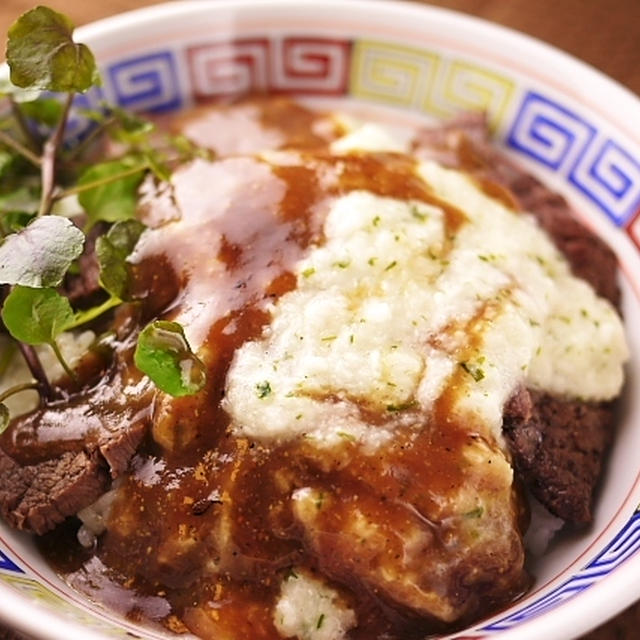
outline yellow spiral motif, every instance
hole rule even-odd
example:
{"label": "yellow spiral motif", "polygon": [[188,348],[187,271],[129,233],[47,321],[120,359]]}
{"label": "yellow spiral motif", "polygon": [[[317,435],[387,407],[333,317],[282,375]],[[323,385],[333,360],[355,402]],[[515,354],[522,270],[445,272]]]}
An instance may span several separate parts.
{"label": "yellow spiral motif", "polygon": [[370,41],[356,41],[353,48],[350,92],[352,96],[375,100],[380,102],[419,109],[436,75],[440,58],[434,53],[412,48]]}
{"label": "yellow spiral motif", "polygon": [[496,127],[505,114],[506,109],[514,94],[514,81],[495,71],[458,58],[449,58],[432,51],[371,40],[361,40],[354,43],[351,72],[350,94],[355,97],[413,109],[440,117],[447,117],[463,111],[476,110],[488,111],[491,127]]}
{"label": "yellow spiral motif", "polygon": [[425,111],[441,116],[449,116],[462,111],[487,111],[492,127],[496,127],[502,118],[514,92],[514,83],[504,76],[493,71],[468,62],[456,59],[442,62],[441,71],[432,85],[424,107]]}

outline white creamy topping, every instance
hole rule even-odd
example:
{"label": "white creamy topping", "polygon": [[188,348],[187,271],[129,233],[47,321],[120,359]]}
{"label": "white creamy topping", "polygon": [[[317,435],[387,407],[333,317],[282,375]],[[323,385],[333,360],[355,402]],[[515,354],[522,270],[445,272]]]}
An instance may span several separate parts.
{"label": "white creamy topping", "polygon": [[338,593],[320,581],[301,571],[297,571],[283,581],[280,595],[274,610],[274,625],[284,638],[294,637],[300,640],[340,640],[345,637],[348,630],[356,624],[355,613],[343,603]]}
{"label": "white creamy topping", "polygon": [[[566,396],[597,400],[613,399],[620,391],[627,350],[621,321],[608,301],[597,297],[589,285],[572,276],[567,263],[530,215],[515,213],[484,194],[466,175],[425,161],[418,171],[440,197],[463,211],[468,219],[447,239],[446,214],[439,208],[419,202],[380,197],[358,190],[334,200],[324,224],[325,244],[314,248],[296,265],[297,288],[281,297],[271,308],[272,320],[260,340],[248,342],[237,351],[227,378],[226,404],[236,432],[253,438],[285,440],[304,435],[330,445],[341,437],[356,438],[374,447],[384,441],[413,405],[427,411],[448,386],[456,385],[452,412],[499,439],[504,404],[520,383]],[[389,416],[388,425],[368,426],[359,413],[362,405]]]}
{"label": "white creamy topping", "polygon": [[406,153],[409,148],[409,140],[401,140],[396,136],[391,135],[389,131],[384,128],[372,123],[367,123],[353,127],[352,131],[331,143],[330,150],[334,153],[340,154],[355,150],[363,151],[392,152]]}

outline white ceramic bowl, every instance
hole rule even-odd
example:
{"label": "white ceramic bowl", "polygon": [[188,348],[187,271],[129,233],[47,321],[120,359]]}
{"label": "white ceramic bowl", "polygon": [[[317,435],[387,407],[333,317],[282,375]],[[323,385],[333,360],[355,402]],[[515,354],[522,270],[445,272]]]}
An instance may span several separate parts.
{"label": "white ceramic bowl", "polygon": [[[640,597],[640,456],[640,372],[640,131],[640,100],[582,63],[525,36],[463,15],[419,5],[357,0],[324,0],[320,4],[293,0],[197,0],[157,6],[111,18],[79,29],[76,38],[92,46],[103,72],[103,88],[81,99],[93,106],[103,97],[135,110],[172,111],[213,96],[266,89],[301,96],[312,102],[348,109],[400,124],[415,124],[470,108],[488,109],[497,136],[518,161],[569,198],[584,222],[614,247],[620,259],[624,309],[632,355],[620,426],[597,503],[594,526],[587,532],[557,544],[534,567],[536,582],[527,596],[508,609],[450,637],[477,638],[566,640],[586,632]],[[0,616],[6,623],[35,637],[65,640],[132,637],[161,638],[169,634],[142,629],[70,590],[39,557],[29,538],[0,525]],[[75,118],[70,133],[80,136],[87,123]]]}

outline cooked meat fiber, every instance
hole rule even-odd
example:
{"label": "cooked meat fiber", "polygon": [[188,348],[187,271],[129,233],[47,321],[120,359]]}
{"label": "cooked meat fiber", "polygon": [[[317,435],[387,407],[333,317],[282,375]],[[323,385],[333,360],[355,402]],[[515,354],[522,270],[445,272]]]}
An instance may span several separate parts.
{"label": "cooked meat fiber", "polygon": [[111,479],[120,476],[125,470],[148,429],[148,406],[151,396],[143,389],[134,400],[126,391],[127,376],[119,373],[91,389],[78,394],[70,401],[36,410],[15,420],[2,439],[0,451],[0,511],[8,522],[18,528],[41,534],[50,530],[65,519],[93,502],[108,489]]}
{"label": "cooked meat fiber", "polygon": [[555,398],[548,394],[522,389],[506,404],[504,418],[504,433],[513,456],[516,469],[534,496],[555,515],[573,524],[581,525],[589,523],[592,518],[592,493],[600,476],[604,455],[612,437],[614,421],[614,412],[610,403],[593,403]]}
{"label": "cooked meat fiber", "polygon": [[[82,566],[88,581],[101,571],[136,595],[165,594],[175,621],[200,637],[270,639],[303,635],[298,628],[342,628],[331,638],[417,637],[458,627],[514,600],[528,585],[522,527],[526,508],[516,476],[555,514],[576,525],[590,521],[592,495],[611,436],[612,410],[609,405],[576,401],[526,389],[525,385],[609,398],[618,393],[624,347],[620,319],[582,283],[572,278],[558,253],[521,209],[533,211],[577,273],[617,305],[616,257],[574,219],[566,203],[489,146],[485,120],[468,116],[417,136],[416,151],[471,174],[478,189],[465,176],[393,151],[336,153],[320,140],[268,158],[249,156],[199,160],[177,169],[172,179],[171,216],[164,218],[163,193],[143,195],[140,216],[148,228],[130,259],[134,304],[117,308],[111,352],[92,373],[80,366],[81,388],[14,421],[0,438],[0,511],[13,526],[42,534],[94,501],[122,476],[92,565]],[[132,363],[137,330],[155,317],[178,321],[207,370],[207,383],[198,395],[178,397],[160,393]],[[546,376],[547,358],[580,336],[585,344],[596,343],[593,372],[611,365],[615,373],[594,376],[589,391],[577,375],[583,352],[562,362],[570,372],[563,388],[553,361]],[[605,356],[599,341],[611,325],[621,356]],[[546,321],[565,309],[572,319],[549,339]],[[263,133],[265,111],[256,106],[242,112]],[[321,604],[330,599],[333,614],[307,606],[309,592]],[[90,268],[79,288],[79,300],[92,289]],[[529,381],[503,406],[517,379]],[[512,213],[485,200],[486,194],[503,201]],[[510,286],[525,272],[529,287]],[[214,198],[201,197],[215,183]]]}
{"label": "cooked meat fiber", "polygon": [[21,466],[0,450],[0,474],[3,478],[3,484],[0,490],[0,503],[4,517],[12,526],[42,534],[52,529],[65,519],[96,500],[109,487],[109,477],[107,467],[95,451],[89,455],[83,451],[76,453],[65,453],[58,458],[43,461],[33,465]]}
{"label": "cooked meat fiber", "polygon": [[[599,479],[606,450],[611,441],[614,424],[613,407],[609,404],[584,402],[521,389],[512,398],[505,408],[504,431],[515,465],[533,495],[555,515],[572,524],[583,525],[591,522],[593,493]],[[532,213],[570,263],[573,273],[587,281],[597,293],[619,308],[620,293],[617,281],[617,261],[614,253],[605,243],[577,221],[566,200],[514,164],[490,143],[486,118],[481,114],[466,114],[439,127],[422,130],[417,139],[417,150],[420,155],[431,157],[449,166],[463,168],[480,179],[488,179],[504,186],[513,197],[518,208]]]}

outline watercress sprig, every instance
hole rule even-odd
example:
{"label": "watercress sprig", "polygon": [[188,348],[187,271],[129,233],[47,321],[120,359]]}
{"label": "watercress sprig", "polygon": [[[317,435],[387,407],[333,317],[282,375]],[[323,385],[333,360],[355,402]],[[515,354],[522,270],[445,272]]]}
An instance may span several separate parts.
{"label": "watercress sprig", "polygon": [[[94,130],[74,148],[64,148],[64,137],[75,96],[101,84],[94,57],[87,45],[73,41],[73,24],[66,16],[42,5],[23,14],[9,29],[6,56],[10,77],[0,77],[0,97],[10,108],[0,111],[0,293],[2,321],[13,340],[6,349],[14,351],[18,346],[36,382],[15,386],[0,394],[0,432],[6,426],[9,414],[3,402],[8,395],[36,387],[44,398],[56,395],[39,361],[34,345],[49,344],[72,382],[76,375],[61,353],[57,339],[62,332],[91,322],[122,302],[133,302],[128,259],[145,227],[135,219],[138,188],[147,173],[159,180],[168,180],[173,164],[206,153],[180,137],[158,136],[149,120],[108,105],[83,115],[94,121]],[[190,349],[179,324],[151,325],[141,332],[136,363],[162,390],[177,395],[196,393],[204,383],[204,369]],[[85,235],[99,224],[108,229],[95,243],[104,301],[88,309],[74,310],[62,286],[85,248]],[[122,155],[96,162],[91,149],[106,135],[117,141]],[[72,219],[59,215],[67,202],[76,202],[84,215]]]}

